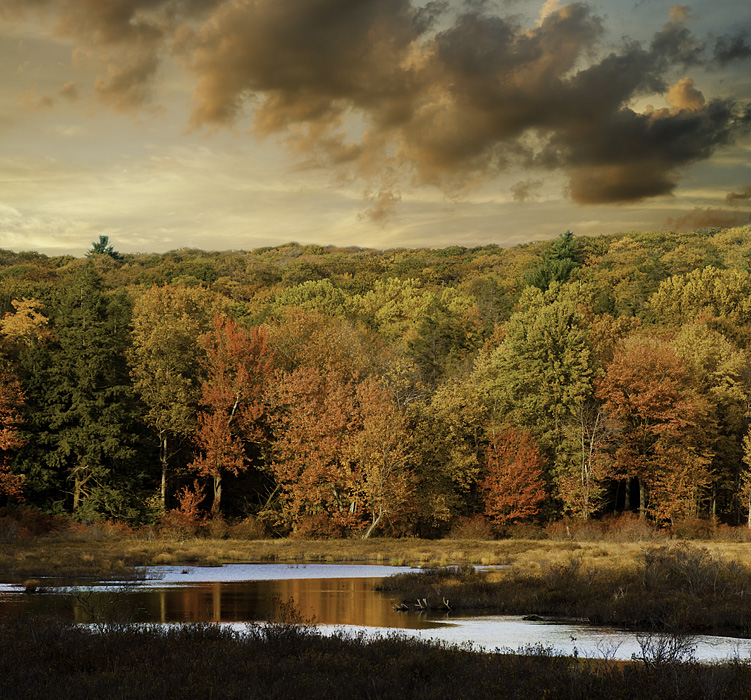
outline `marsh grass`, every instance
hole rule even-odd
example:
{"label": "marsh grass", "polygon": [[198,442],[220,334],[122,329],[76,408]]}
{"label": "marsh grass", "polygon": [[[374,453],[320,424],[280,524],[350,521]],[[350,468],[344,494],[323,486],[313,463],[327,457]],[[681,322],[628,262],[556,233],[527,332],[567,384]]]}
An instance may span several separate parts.
{"label": "marsh grass", "polygon": [[584,619],[594,623],[652,631],[683,633],[713,632],[744,636],[751,634],[751,568],[746,564],[707,547],[679,543],[670,545],[644,547],[627,557],[608,557],[608,551],[579,549],[545,561],[532,559],[497,572],[479,571],[465,567],[436,568],[417,574],[408,573],[388,578],[379,585],[380,589],[394,595],[397,603],[415,609],[442,610],[449,606],[455,610],[473,610],[503,614],[527,614]]}
{"label": "marsh grass", "polygon": [[196,699],[325,698],[333,700],[357,698],[385,698],[419,700],[483,700],[540,698],[606,700],[732,698],[740,700],[751,697],[751,665],[738,659],[724,664],[702,665],[689,660],[649,663],[563,657],[546,647],[526,648],[520,653],[488,653],[391,635],[369,641],[362,635],[347,636],[343,633],[326,636],[307,624],[249,625],[243,632],[204,623],[171,627],[125,626],[97,631],[56,621],[19,619],[0,621],[0,696],[5,700],[108,698],[112,700],[143,700],[185,697]]}

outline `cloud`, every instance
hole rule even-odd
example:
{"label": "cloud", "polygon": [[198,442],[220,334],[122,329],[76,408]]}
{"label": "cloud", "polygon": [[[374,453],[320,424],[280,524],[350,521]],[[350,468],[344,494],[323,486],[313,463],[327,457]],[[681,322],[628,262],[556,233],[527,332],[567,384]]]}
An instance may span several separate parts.
{"label": "cloud", "polygon": [[736,60],[742,60],[751,58],[751,45],[748,34],[739,33],[734,36],[725,36],[717,38],[714,48],[714,59],[721,65],[725,65]]}
{"label": "cloud", "polygon": [[675,218],[668,218],[667,227],[673,230],[686,231],[704,228],[729,228],[743,226],[751,223],[751,212],[740,212],[709,208],[696,208],[688,214]]}
{"label": "cloud", "polygon": [[[249,117],[256,136],[282,138],[307,167],[329,168],[363,178],[371,192],[374,218],[392,209],[401,186],[410,183],[431,184],[457,195],[503,172],[526,166],[565,173],[570,197],[581,204],[628,203],[671,193],[690,164],[709,158],[717,147],[730,142],[745,124],[749,107],[729,100],[707,99],[685,70],[708,63],[705,44],[687,27],[688,8],[676,4],[648,44],[625,40],[618,48],[603,49],[605,21],[583,3],[546,0],[535,20],[502,14],[493,3],[465,1],[459,14],[450,12],[448,3],[430,2],[419,8],[410,0],[65,0],[0,0],[3,17],[38,10],[41,21],[52,21],[55,33],[69,38],[101,66],[93,94],[115,109],[134,112],[150,108],[163,60],[178,60],[194,79],[194,101],[189,125],[195,129],[221,129]],[[720,64],[751,51],[743,36],[716,41],[713,62]],[[639,99],[664,96],[668,107],[637,112],[633,106]],[[399,173],[397,184],[380,173]]]}
{"label": "cloud", "polygon": [[[675,218],[668,218],[667,227],[679,230],[694,230],[700,228],[726,228],[746,225],[751,223],[751,186],[746,186],[741,193],[734,192],[728,193],[725,198],[725,203],[734,209],[723,209],[714,207],[698,208],[682,216]],[[746,211],[739,211],[739,209],[746,209]]]}
{"label": "cloud", "polygon": [[44,94],[40,96],[34,88],[30,88],[19,96],[18,103],[25,109],[31,111],[38,111],[50,109],[54,106],[54,99],[48,95]]}
{"label": "cloud", "polygon": [[534,197],[535,193],[542,186],[543,181],[539,179],[528,179],[517,182],[510,188],[514,201],[520,202],[524,202],[528,199]]}
{"label": "cloud", "polygon": [[74,82],[69,81],[64,84],[59,90],[59,94],[64,97],[70,101],[75,101],[79,98],[79,94],[78,87]]}
{"label": "cloud", "polygon": [[388,189],[380,189],[377,193],[366,189],[363,193],[364,200],[372,205],[363,212],[358,215],[358,220],[362,220],[367,219],[378,224],[383,225],[394,215],[397,204],[402,200],[401,192]]}
{"label": "cloud", "polygon": [[751,202],[751,186],[746,186],[743,193],[734,193],[736,192],[729,193],[726,197],[726,202],[731,205],[742,205],[746,202]]}

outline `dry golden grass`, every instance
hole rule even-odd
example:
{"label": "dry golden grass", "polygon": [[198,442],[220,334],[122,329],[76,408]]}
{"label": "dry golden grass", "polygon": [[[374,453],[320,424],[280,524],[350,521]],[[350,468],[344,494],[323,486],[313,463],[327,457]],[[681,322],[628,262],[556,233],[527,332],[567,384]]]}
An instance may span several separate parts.
{"label": "dry golden grass", "polygon": [[[123,538],[91,541],[73,540],[60,537],[42,537],[28,541],[0,544],[0,580],[19,582],[30,577],[62,577],[89,576],[120,578],[127,569],[168,564],[216,565],[235,562],[352,562],[422,566],[473,564],[480,565],[506,565],[522,571],[532,571],[569,561],[572,556],[581,557],[583,566],[615,569],[631,565],[649,543],[631,542],[577,542],[554,540],[431,540],[409,539],[335,540],[299,540],[295,539],[245,540],[193,538],[185,540]],[[751,567],[751,547],[746,543],[708,541],[694,544]]]}

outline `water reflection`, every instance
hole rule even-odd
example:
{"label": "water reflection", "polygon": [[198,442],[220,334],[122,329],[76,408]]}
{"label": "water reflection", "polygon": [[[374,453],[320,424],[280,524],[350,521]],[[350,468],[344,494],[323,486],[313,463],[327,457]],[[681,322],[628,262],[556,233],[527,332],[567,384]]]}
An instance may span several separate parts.
{"label": "water reflection", "polygon": [[[55,588],[50,581],[45,584],[46,593],[24,595],[20,586],[0,585],[0,616],[24,613],[59,616],[79,622],[105,621],[163,623],[211,622],[241,626],[246,622],[278,619],[282,604],[292,600],[303,619],[315,620],[325,630],[342,629],[370,634],[384,634],[396,629],[407,635],[454,644],[468,643],[487,649],[505,648],[514,650],[528,646],[552,647],[560,653],[596,657],[628,659],[641,650],[635,634],[573,624],[553,624],[523,621],[520,617],[498,616],[464,617],[454,614],[431,619],[423,615],[396,612],[389,597],[374,590],[374,585],[386,575],[404,570],[394,567],[315,565],[230,565],[216,568],[161,567],[153,571],[153,580],[131,584],[114,585],[88,584],[69,589]],[[751,641],[719,637],[696,638],[696,659],[751,658]]]}
{"label": "water reflection", "polygon": [[[351,625],[402,628],[420,628],[436,626],[433,622],[421,617],[395,612],[390,600],[373,589],[380,578],[364,578],[358,579],[337,578],[333,579],[299,579],[268,581],[220,582],[193,583],[183,586],[153,587],[125,592],[135,621],[148,622],[241,622],[279,619],[281,604],[292,601],[303,619],[327,625]],[[87,621],[88,613],[86,604],[75,606],[76,620]],[[97,596],[111,596],[115,593],[98,589]]]}

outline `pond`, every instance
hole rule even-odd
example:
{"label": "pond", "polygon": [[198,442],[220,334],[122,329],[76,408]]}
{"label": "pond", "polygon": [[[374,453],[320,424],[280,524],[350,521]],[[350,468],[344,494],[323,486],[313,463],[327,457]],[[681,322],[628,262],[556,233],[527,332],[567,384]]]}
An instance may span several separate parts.
{"label": "pond", "polygon": [[[231,564],[218,567],[156,567],[149,570],[147,580],[134,583],[82,585],[71,588],[57,587],[46,581],[42,593],[27,596],[21,586],[0,585],[0,615],[7,616],[24,612],[55,614],[84,623],[99,619],[118,619],[129,622],[156,623],[213,622],[241,627],[246,623],[276,619],[282,606],[292,603],[303,619],[315,621],[325,633],[335,630],[373,635],[396,633],[453,644],[470,644],[477,648],[511,650],[545,647],[562,654],[628,659],[642,651],[636,635],[618,630],[592,627],[585,624],[526,621],[519,616],[466,616],[454,613],[430,615],[395,611],[391,596],[374,590],[376,583],[387,576],[411,570],[406,567],[364,565],[282,564]],[[751,640],[722,637],[703,636],[692,639],[696,659],[751,658]]]}

